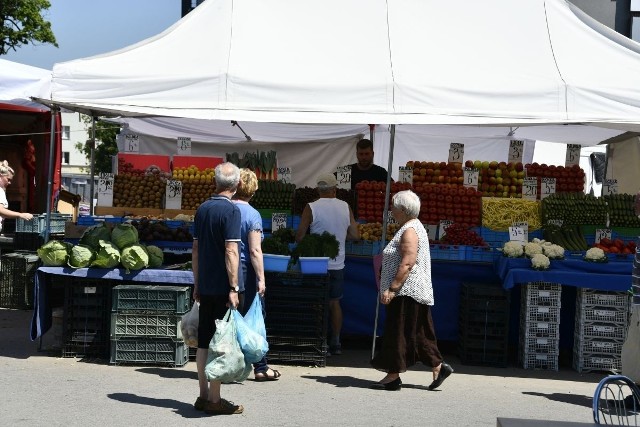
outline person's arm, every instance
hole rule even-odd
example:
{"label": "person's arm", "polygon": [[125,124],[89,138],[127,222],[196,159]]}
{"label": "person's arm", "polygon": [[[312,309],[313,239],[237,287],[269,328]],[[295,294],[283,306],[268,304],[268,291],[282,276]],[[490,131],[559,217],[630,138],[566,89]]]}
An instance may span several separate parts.
{"label": "person's arm", "polygon": [[248,235],[248,239],[249,253],[252,265],[256,275],[257,284],[256,285],[256,290],[259,295],[264,295],[265,289],[265,279],[263,263],[263,255],[261,247],[262,234],[260,230],[251,230]]}
{"label": "person's arm", "polygon": [[24,213],[13,211],[1,205],[0,206],[0,215],[2,218],[9,219],[13,219],[20,218],[24,220],[31,220],[34,216],[30,213]]}
{"label": "person's arm", "polygon": [[300,223],[297,230],[295,239],[297,243],[300,243],[303,238],[306,234],[309,227],[312,221],[312,213],[311,209],[308,204],[304,208],[301,218]]}
{"label": "person's arm", "polygon": [[355,220],[351,207],[349,207],[350,225],[348,226],[347,233],[347,240],[359,240],[360,238],[360,233],[358,228],[358,224]]}
{"label": "person's arm", "polygon": [[225,241],[225,265],[229,281],[230,290],[229,293],[229,303],[233,308],[237,308],[239,301],[239,297],[238,293],[231,290],[239,285],[238,281],[239,255],[238,246],[239,246],[237,241]]}
{"label": "person's arm", "polygon": [[192,249],[192,267],[194,282],[193,295],[194,301],[199,301],[200,298],[198,286],[198,240],[193,238]]}

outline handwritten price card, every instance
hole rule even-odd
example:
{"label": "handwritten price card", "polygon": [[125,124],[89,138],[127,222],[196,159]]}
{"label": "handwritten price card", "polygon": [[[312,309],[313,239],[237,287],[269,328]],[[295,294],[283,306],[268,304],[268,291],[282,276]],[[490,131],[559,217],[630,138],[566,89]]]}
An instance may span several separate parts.
{"label": "handwritten price card", "polygon": [[286,228],[287,226],[287,214],[285,213],[272,213],[272,233],[282,228]]}
{"label": "handwritten price card", "polygon": [[603,183],[602,192],[602,196],[607,195],[618,194],[618,180],[616,179],[605,179]]}
{"label": "handwritten price card", "polygon": [[528,235],[528,222],[526,221],[522,221],[518,222],[514,222],[512,225],[512,228],[516,228],[522,230],[523,236],[524,234],[524,240],[525,244],[529,240]]}
{"label": "handwritten price card", "polygon": [[596,229],[595,236],[595,243],[599,243],[602,239],[607,239],[611,240],[612,234],[612,230],[610,229]]}
{"label": "handwritten price card", "polygon": [[543,178],[545,177],[541,178],[541,193],[540,198],[541,200],[552,194],[555,194],[556,190],[556,178]]}
{"label": "handwritten price card", "polygon": [[191,138],[189,137],[178,137],[177,140],[177,154],[180,155],[191,155]]}
{"label": "handwritten price card", "polygon": [[537,200],[537,177],[528,177],[524,178],[522,188],[522,198],[526,200]]}
{"label": "handwritten price card", "polygon": [[165,202],[165,209],[181,209],[182,195],[182,181],[176,180],[168,180],[166,185]]}
{"label": "handwritten price card", "polygon": [[442,239],[446,234],[447,227],[448,228],[454,222],[451,220],[440,220],[438,229],[438,233],[439,239]]}
{"label": "handwritten price card", "polygon": [[580,157],[581,145],[577,144],[567,144],[567,147],[565,163],[565,168],[573,165],[579,165]]}
{"label": "handwritten price card", "polygon": [[126,134],[125,137],[124,152],[131,153],[138,153],[139,151],[139,136],[134,134]]}
{"label": "handwritten price card", "polygon": [[287,167],[279,167],[278,166],[277,171],[278,180],[283,183],[287,184],[291,183],[292,177],[292,173],[291,168]]}
{"label": "handwritten price card", "polygon": [[347,189],[351,189],[351,164],[346,166],[341,166],[337,167],[336,171],[336,175],[338,183],[338,188]]}
{"label": "handwritten price card", "polygon": [[106,206],[110,207],[113,206],[113,195],[114,175],[111,173],[100,173],[98,180],[98,206]]}
{"label": "handwritten price card", "polygon": [[448,163],[462,163],[464,158],[464,144],[460,143],[451,143],[450,145]]}
{"label": "handwritten price card", "polygon": [[412,184],[413,180],[413,167],[399,166],[399,182],[406,182],[410,184]]}
{"label": "handwritten price card", "polygon": [[511,140],[510,142],[508,158],[508,162],[512,162],[516,163],[518,162],[522,162],[523,151],[524,147],[524,141],[520,140]]}
{"label": "handwritten price card", "polygon": [[463,183],[464,187],[468,187],[473,188],[477,190],[479,181],[479,170],[475,168],[465,167],[463,170]]}

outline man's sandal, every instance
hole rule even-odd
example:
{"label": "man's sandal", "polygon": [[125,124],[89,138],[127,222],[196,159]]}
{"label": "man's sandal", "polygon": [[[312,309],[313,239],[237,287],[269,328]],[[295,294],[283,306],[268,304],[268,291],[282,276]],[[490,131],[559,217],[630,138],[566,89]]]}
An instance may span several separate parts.
{"label": "man's sandal", "polygon": [[[260,372],[255,374],[255,381],[261,382],[266,381],[273,381],[278,380],[281,375],[281,373],[277,370],[269,368],[270,369],[266,371],[264,372]],[[271,375],[268,374],[269,371],[270,370],[274,373]]]}

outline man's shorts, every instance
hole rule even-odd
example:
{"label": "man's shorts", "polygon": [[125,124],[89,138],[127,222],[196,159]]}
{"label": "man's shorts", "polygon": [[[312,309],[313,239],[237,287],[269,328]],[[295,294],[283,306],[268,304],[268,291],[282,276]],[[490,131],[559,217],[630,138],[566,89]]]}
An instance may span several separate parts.
{"label": "man's shorts", "polygon": [[328,270],[329,276],[329,296],[331,300],[340,299],[343,297],[344,268],[339,270]]}
{"label": "man's shorts", "polygon": [[227,295],[200,295],[199,319],[198,332],[198,348],[204,349],[208,349],[210,342],[213,337],[216,330],[215,321],[217,319],[222,319],[228,310],[227,304],[229,299]]}

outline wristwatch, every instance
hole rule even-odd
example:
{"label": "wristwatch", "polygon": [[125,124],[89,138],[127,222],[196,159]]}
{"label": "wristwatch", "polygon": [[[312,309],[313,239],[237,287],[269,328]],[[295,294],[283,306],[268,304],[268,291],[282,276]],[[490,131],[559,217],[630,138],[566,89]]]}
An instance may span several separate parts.
{"label": "wristwatch", "polygon": [[239,291],[239,286],[232,286],[230,290],[230,292],[233,292],[238,293]]}

